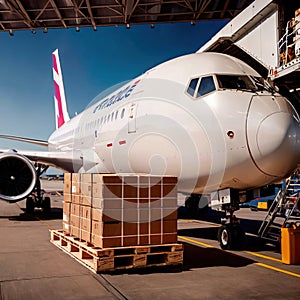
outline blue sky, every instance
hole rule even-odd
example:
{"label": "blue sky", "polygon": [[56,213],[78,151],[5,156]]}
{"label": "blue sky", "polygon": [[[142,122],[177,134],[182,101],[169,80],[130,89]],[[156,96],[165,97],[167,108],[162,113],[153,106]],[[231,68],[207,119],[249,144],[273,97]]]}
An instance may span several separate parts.
{"label": "blue sky", "polygon": [[[115,84],[135,77],[152,67],[162,62],[175,57],[196,51],[220,29],[225,25],[226,21],[211,21],[198,23],[194,26],[184,23],[158,25],[152,30],[149,25],[136,25],[127,30],[124,26],[116,27],[104,27],[94,31],[90,28],[81,28],[80,33],[72,29],[65,29],[49,30],[46,34],[40,31],[33,35],[30,31],[15,32],[15,36],[11,36],[7,33],[0,33],[0,58],[1,62],[0,83],[0,103],[1,107],[0,134],[10,134],[46,140],[55,129],[51,54],[57,47],[59,51],[69,112],[71,117],[77,112],[81,112],[92,99],[103,90]],[[30,145],[10,141],[0,140],[0,148],[38,149]]]}

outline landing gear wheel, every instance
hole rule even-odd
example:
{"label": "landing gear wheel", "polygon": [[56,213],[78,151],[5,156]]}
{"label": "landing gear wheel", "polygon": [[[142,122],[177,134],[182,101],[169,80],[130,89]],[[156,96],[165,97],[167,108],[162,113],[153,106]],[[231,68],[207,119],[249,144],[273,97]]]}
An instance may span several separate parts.
{"label": "landing gear wheel", "polygon": [[218,240],[220,244],[220,247],[224,250],[228,250],[237,249],[241,247],[244,241],[245,234],[242,228],[237,224],[224,224],[219,228],[218,235]]}
{"label": "landing gear wheel", "polygon": [[50,197],[45,197],[43,200],[42,204],[43,212],[48,213],[52,212],[51,211],[51,202]]}
{"label": "landing gear wheel", "polygon": [[223,250],[227,250],[232,249],[232,230],[230,225],[223,225],[219,228],[218,233],[218,240],[220,244],[220,246]]}
{"label": "landing gear wheel", "polygon": [[35,213],[34,212],[35,204],[33,198],[29,196],[28,198],[27,196],[26,203],[26,213],[31,214]]}

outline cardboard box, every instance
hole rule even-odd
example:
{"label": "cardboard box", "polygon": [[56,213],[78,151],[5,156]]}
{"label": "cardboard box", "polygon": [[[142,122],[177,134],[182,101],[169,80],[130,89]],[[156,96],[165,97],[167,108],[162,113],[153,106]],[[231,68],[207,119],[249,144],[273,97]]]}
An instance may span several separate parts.
{"label": "cardboard box", "polygon": [[142,235],[148,235],[150,232],[150,223],[146,222],[144,223],[139,223],[139,234]]}
{"label": "cardboard box", "polygon": [[109,184],[118,185],[122,185],[122,177],[116,174],[93,174],[92,178],[93,184],[94,185],[102,184],[103,183],[105,185]]}
{"label": "cardboard box", "polygon": [[83,183],[81,184],[92,185],[92,180],[93,182],[92,178],[94,174],[90,173],[82,173],[81,175],[80,182]]}
{"label": "cardboard box", "polygon": [[72,201],[71,199],[72,204],[75,204],[80,205],[80,201],[81,195],[79,194],[73,193],[71,197]]}
{"label": "cardboard box", "polygon": [[141,223],[148,223],[150,220],[150,213],[149,209],[146,209],[142,208],[144,209],[140,209],[138,210],[139,216],[138,221]]}
{"label": "cardboard box", "polygon": [[96,247],[104,248],[117,247],[121,247],[121,237],[104,237],[93,234],[92,233],[91,243]]}
{"label": "cardboard box", "polygon": [[122,187],[122,185],[116,184],[117,185],[109,184],[105,184],[101,183],[97,184],[93,183],[92,193],[93,197],[105,199],[111,199],[122,198],[123,194]]}
{"label": "cardboard box", "polygon": [[162,232],[162,224],[161,220],[157,220],[159,221],[152,221],[150,224],[150,232],[151,236],[153,234],[161,234]]}
{"label": "cardboard box", "polygon": [[162,235],[160,234],[151,234],[150,237],[150,244],[153,245],[158,245],[162,244]]}
{"label": "cardboard box", "polygon": [[63,205],[63,221],[69,224],[70,223],[71,207],[71,203],[68,202],[64,202]]}
{"label": "cardboard box", "polygon": [[64,176],[64,195],[67,194],[69,194],[70,196],[71,192],[72,176],[72,174],[70,173],[65,173]]}
{"label": "cardboard box", "polygon": [[165,244],[177,243],[177,233],[173,233],[171,234],[163,234],[162,237],[162,243]]}
{"label": "cardboard box", "polygon": [[70,193],[64,193],[63,197],[64,195],[64,202],[66,202],[71,203],[72,201],[72,194]]}
{"label": "cardboard box", "polygon": [[70,208],[71,208],[70,215],[76,216],[80,217],[80,205],[73,203],[71,203]]}
{"label": "cardboard box", "polygon": [[122,210],[120,209],[102,209],[92,208],[92,219],[96,221],[104,222],[121,221],[122,221]]}
{"label": "cardboard box", "polygon": [[133,223],[123,222],[123,236],[136,235],[138,234],[138,223]]}
{"label": "cardboard box", "polygon": [[163,215],[163,209],[159,208],[152,208],[150,211],[150,220],[151,222],[154,221],[162,219]]}
{"label": "cardboard box", "polygon": [[80,195],[81,191],[80,191],[81,175],[80,173],[73,173],[72,176],[72,180],[71,193],[76,195]]}
{"label": "cardboard box", "polygon": [[91,220],[92,216],[92,208],[87,206],[79,206],[80,212],[80,217],[84,219]]}
{"label": "cardboard box", "polygon": [[160,199],[162,200],[162,207],[165,208],[170,208],[177,209],[177,197],[170,197],[172,198],[167,197],[169,198],[164,198]]}
{"label": "cardboard box", "polygon": [[177,220],[178,213],[177,211],[177,207],[176,209],[172,208],[163,208],[162,211],[162,218],[165,220]]}
{"label": "cardboard box", "polygon": [[91,231],[86,231],[82,229],[80,229],[80,239],[86,241],[87,243],[91,243]]}
{"label": "cardboard box", "polygon": [[150,235],[140,235],[139,238],[139,245],[149,245],[150,243]]}
{"label": "cardboard box", "polygon": [[162,223],[163,231],[161,232],[166,233],[176,233],[177,235],[177,220],[164,220]]}
{"label": "cardboard box", "polygon": [[70,234],[75,237],[78,238],[80,238],[80,228],[75,226],[70,225]]}
{"label": "cardboard box", "polygon": [[101,222],[93,220],[92,221],[92,234],[104,237],[110,237],[121,236],[122,225],[121,222],[116,222],[118,221],[112,222]]}
{"label": "cardboard box", "polygon": [[122,246],[134,246],[138,245],[138,237],[136,236],[125,236],[124,235],[123,240]]}
{"label": "cardboard box", "polygon": [[163,185],[163,188],[162,197],[171,198],[177,198],[177,189],[176,185]]}
{"label": "cardboard box", "polygon": [[[70,220],[70,225],[73,227],[75,227],[79,229],[80,227],[80,218],[79,216],[71,215]],[[79,236],[80,235],[76,236],[79,237]]]}
{"label": "cardboard box", "polygon": [[137,223],[139,221],[138,216],[138,209],[134,208],[136,209],[125,209],[121,210],[123,214],[121,220],[124,222],[129,222],[133,223],[131,222]]}
{"label": "cardboard box", "polygon": [[63,221],[63,228],[62,228],[64,233],[68,235],[71,233],[70,226],[71,228],[70,222],[67,222]]}
{"label": "cardboard box", "polygon": [[160,199],[162,195],[162,191],[161,184],[159,181],[158,183],[154,183],[156,184],[150,186],[150,196],[151,200],[155,200]]}

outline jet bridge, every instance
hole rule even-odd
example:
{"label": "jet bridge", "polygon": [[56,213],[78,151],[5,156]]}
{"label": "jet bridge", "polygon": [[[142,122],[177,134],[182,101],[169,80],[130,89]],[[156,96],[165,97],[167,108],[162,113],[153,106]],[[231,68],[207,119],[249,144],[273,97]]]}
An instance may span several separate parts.
{"label": "jet bridge", "polygon": [[300,7],[300,3],[296,1],[272,0],[256,0],[232,20],[216,34],[213,38],[200,48],[198,52],[202,52],[213,51],[228,54],[236,57],[247,63],[255,69],[265,78],[267,78],[279,88],[281,93],[291,100],[299,112],[300,110]]}

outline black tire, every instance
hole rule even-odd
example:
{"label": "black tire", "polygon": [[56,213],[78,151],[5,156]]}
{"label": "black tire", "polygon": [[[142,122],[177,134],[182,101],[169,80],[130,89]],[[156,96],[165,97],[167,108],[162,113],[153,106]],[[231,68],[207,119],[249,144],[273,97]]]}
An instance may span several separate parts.
{"label": "black tire", "polygon": [[50,213],[51,211],[51,202],[50,197],[45,197],[43,200],[42,204],[43,212],[46,213]]}
{"label": "black tire", "polygon": [[232,249],[233,244],[232,243],[232,230],[231,225],[223,225],[219,228],[218,233],[218,241],[220,245],[220,247],[224,250],[228,250]]}
{"label": "black tire", "polygon": [[30,197],[27,197],[26,202],[26,213],[31,214],[35,213],[34,212],[35,204],[32,197],[28,196]]}
{"label": "black tire", "polygon": [[225,224],[220,227],[218,233],[218,239],[220,246],[223,250],[227,250],[240,249],[244,243],[245,233],[241,226],[237,224]]}

